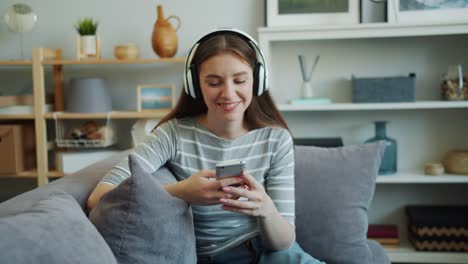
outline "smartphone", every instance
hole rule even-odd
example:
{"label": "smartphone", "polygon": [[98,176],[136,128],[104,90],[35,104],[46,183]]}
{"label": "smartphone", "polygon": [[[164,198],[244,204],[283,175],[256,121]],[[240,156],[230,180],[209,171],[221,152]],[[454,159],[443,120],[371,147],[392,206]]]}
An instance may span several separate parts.
{"label": "smartphone", "polygon": [[224,162],[217,164],[216,165],[216,176],[219,178],[225,178],[229,177],[238,176],[244,171],[246,166],[246,162],[244,161],[227,161],[229,162]]}

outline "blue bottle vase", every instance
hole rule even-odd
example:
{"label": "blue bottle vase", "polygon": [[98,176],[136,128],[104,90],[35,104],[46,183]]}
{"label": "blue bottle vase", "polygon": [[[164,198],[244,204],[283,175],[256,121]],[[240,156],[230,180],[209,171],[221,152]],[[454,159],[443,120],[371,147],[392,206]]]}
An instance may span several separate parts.
{"label": "blue bottle vase", "polygon": [[381,163],[379,170],[379,174],[384,175],[393,174],[397,172],[397,143],[394,139],[387,137],[386,132],[386,127],[387,121],[374,121],[375,127],[375,136],[372,138],[365,141],[366,143],[371,142],[380,141],[384,141],[386,145],[385,151]]}

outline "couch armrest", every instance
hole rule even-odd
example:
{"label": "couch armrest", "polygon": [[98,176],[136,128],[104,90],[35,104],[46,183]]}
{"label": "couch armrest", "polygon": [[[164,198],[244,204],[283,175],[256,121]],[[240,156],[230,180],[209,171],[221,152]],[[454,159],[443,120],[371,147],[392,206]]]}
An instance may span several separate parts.
{"label": "couch armrest", "polygon": [[73,174],[54,181],[41,187],[32,190],[12,198],[0,204],[0,217],[20,213],[25,211],[32,207],[36,203],[52,194],[62,193],[66,193],[74,197],[83,209],[85,208],[87,198],[101,178],[116,164],[130,154],[131,150],[127,150],[121,152],[101,161],[95,163]]}

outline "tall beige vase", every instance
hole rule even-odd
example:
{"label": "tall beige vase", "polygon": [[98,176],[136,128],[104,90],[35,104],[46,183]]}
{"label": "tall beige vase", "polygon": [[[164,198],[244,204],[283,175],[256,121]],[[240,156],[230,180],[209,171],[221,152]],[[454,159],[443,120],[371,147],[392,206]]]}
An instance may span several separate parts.
{"label": "tall beige vase", "polygon": [[[176,32],[179,28],[181,24],[179,17],[174,15],[170,16],[166,19],[164,18],[163,9],[162,5],[157,5],[157,19],[154,25],[152,36],[152,47],[154,51],[159,57],[163,58],[167,58],[172,57],[176,54],[178,47],[178,40]],[[175,19],[176,22],[177,20],[177,24],[174,28],[170,22],[171,19]]]}

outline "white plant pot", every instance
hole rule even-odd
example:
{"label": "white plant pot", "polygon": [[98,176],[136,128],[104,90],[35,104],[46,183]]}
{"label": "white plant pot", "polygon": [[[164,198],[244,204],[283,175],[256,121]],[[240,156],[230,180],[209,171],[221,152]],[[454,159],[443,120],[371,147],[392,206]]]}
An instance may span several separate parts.
{"label": "white plant pot", "polygon": [[81,53],[85,55],[96,55],[97,37],[95,36],[80,36],[80,39]]}

